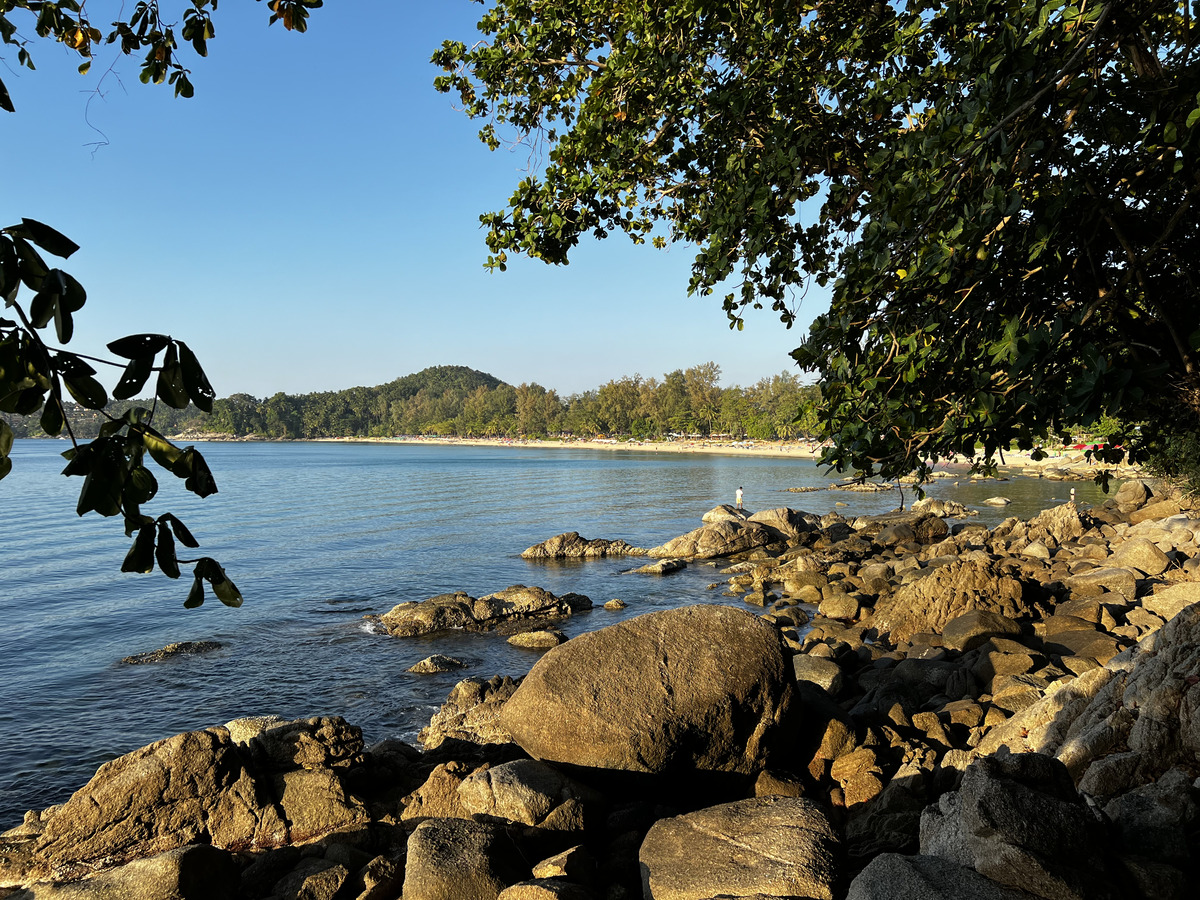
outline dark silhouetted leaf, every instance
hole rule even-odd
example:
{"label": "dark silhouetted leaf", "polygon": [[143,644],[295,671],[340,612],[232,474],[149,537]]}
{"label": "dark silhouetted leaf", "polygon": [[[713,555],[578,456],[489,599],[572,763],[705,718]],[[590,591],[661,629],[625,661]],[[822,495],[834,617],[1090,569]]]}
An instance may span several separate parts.
{"label": "dark silhouetted leaf", "polygon": [[56,399],[52,397],[45,402],[39,424],[43,431],[49,436],[57,436],[63,428],[64,420],[60,406]]}
{"label": "dark silhouetted leaf", "polygon": [[168,346],[170,340],[168,336],[157,334],[135,334],[118,339],[107,344],[109,351],[120,357],[131,359],[147,356],[152,357]]}
{"label": "dark silhouetted leaf", "polygon": [[197,576],[209,581],[214,593],[225,606],[238,607],[242,605],[243,598],[236,586],[226,575],[224,570],[216,560],[208,557],[204,557],[197,561],[194,572]]}
{"label": "dark silhouetted leaf", "polygon": [[121,510],[120,500],[121,486],[119,480],[115,479],[110,471],[94,467],[86,476],[77,505],[77,515],[82,516],[88,512],[94,511],[106,517],[118,514]]}
{"label": "dark silhouetted leaf", "polygon": [[188,490],[202,498],[217,493],[218,489],[212,474],[203,456],[190,446],[184,453],[190,454],[191,474],[185,479],[185,486]]}
{"label": "dark silhouetted leaf", "polygon": [[113,390],[113,399],[128,399],[133,397],[142,390],[153,369],[153,355],[132,358],[127,365],[120,380]]}
{"label": "dark silhouetted leaf", "polygon": [[39,291],[30,302],[29,313],[30,322],[33,327],[39,329],[46,327],[55,316],[59,297],[57,293]]}
{"label": "dark silhouetted leaf", "polygon": [[158,376],[156,392],[158,397],[169,406],[176,409],[185,409],[190,401],[184,381],[183,371],[179,361],[176,345],[173,343],[168,346],[164,360]]}
{"label": "dark silhouetted leaf", "polygon": [[185,386],[188,394],[195,405],[204,412],[211,413],[213,401],[216,395],[208,380],[195,355],[182,341],[176,341]]}
{"label": "dark silhouetted leaf", "polygon": [[64,376],[63,381],[71,394],[78,403],[86,408],[99,410],[104,408],[108,401],[108,396],[103,386],[94,378],[89,375]]}
{"label": "dark silhouetted leaf", "polygon": [[162,572],[170,578],[179,578],[181,573],[177,562],[174,541],[166,522],[160,520],[157,527],[158,537],[158,543],[155,557]]}
{"label": "dark silhouetted leaf", "polygon": [[59,342],[63,344],[69,343],[73,335],[73,319],[70,311],[65,308],[62,300],[62,296],[59,294],[59,302],[55,304],[54,311],[54,317],[56,333]]}
{"label": "dark silhouetted leaf", "polygon": [[155,529],[153,524],[142,526],[121,567],[122,572],[147,574],[153,570],[155,553]]}
{"label": "dark silhouetted leaf", "polygon": [[79,246],[56,230],[40,222],[23,217],[22,222],[26,229],[31,240],[38,246],[47,252],[62,258],[68,258],[79,249]]}
{"label": "dark silhouetted leaf", "polygon": [[29,289],[36,291],[41,290],[42,280],[49,271],[49,268],[41,257],[29,243],[17,236],[12,236],[12,242],[18,257],[18,267],[21,279]]}
{"label": "dark silhouetted leaf", "polygon": [[160,521],[165,521],[169,523],[176,538],[180,543],[189,548],[195,548],[199,547],[199,543],[181,521],[173,515],[168,513],[160,517]]}
{"label": "dark silhouetted leaf", "polygon": [[124,500],[135,505],[140,505],[150,501],[157,494],[158,484],[152,472],[143,466],[132,469],[124,488]]}

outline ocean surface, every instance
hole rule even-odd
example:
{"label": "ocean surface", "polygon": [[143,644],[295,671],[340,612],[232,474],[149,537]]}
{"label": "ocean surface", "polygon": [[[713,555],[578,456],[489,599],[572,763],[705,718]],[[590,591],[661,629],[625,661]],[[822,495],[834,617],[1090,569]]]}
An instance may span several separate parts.
{"label": "ocean surface", "polygon": [[[722,579],[704,563],[664,578],[629,574],[640,561],[625,559],[549,565],[520,559],[522,549],[566,530],[651,547],[699,526],[701,516],[743,486],[749,510],[785,506],[817,513],[880,514],[898,505],[897,493],[787,492],[788,488],[826,486],[830,481],[811,461],[783,458],[501,447],[323,443],[202,443],[221,493],[199,501],[164,473],[149,513],[175,512],[202,543],[198,554],[217,557],[246,597],[242,609],[225,609],[211,595],[199,610],[182,609],[191,580],[119,573],[128,544],[119,521],[73,513],[81,479],[61,477],[63,441],[23,440],[14,444],[12,474],[0,484],[0,831],[17,825],[24,811],[63,801],[109,759],[163,737],[249,715],[340,715],[363,728],[368,744],[390,736],[411,740],[463,676],[524,675],[538,655],[508,646],[503,636],[467,634],[404,640],[375,632],[363,616],[385,613],[398,603],[461,589],[477,597],[518,583],[587,594],[596,605],[621,597],[629,607],[617,613],[597,608],[563,623],[568,636],[590,631],[642,613],[698,602],[739,603],[707,586]],[[1099,502],[1095,486],[1018,478],[1004,483],[936,482],[930,494],[974,505],[999,494],[1015,501],[1004,511],[982,506],[979,520],[992,526],[1007,515],[1027,516],[1068,499],[1074,486],[1081,502]],[[220,651],[144,665],[122,665],[121,658],[180,641],[220,641]],[[471,668],[443,675],[410,675],[404,670],[434,652],[459,657]]]}

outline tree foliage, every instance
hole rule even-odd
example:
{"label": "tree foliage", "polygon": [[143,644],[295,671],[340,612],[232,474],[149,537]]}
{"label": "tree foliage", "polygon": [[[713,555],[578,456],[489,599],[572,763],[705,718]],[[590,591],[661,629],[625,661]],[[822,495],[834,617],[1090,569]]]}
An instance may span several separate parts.
{"label": "tree foliage", "polygon": [[[206,580],[221,602],[238,607],[242,595],[217,561],[209,557],[180,560],[175,543],[194,549],[200,546],[185,525],[170,512],[152,518],[141,509],[158,494],[158,482],[147,461],[183,481],[186,489],[202,498],[217,492],[216,483],[203,456],[194,447],[178,448],[152,426],[158,401],[179,410],[191,404],[210,412],[215,394],[195,356],[184,342],[160,334],[135,334],[110,342],[108,350],[126,361],[112,397],[119,399],[134,397],[156,374],[153,406],[132,406],[119,415],[106,412],[110,394],[95,377],[97,371],[82,354],[46,343],[51,323],[59,345],[71,341],[74,315],[86,304],[85,290],[69,273],[47,264],[42,253],[67,259],[79,247],[43,223],[25,218],[21,224],[0,229],[0,294],[12,319],[0,318],[0,412],[21,415],[40,414],[38,424],[45,435],[56,436],[65,430],[71,442],[63,475],[83,477],[76,513],[123,517],[126,536],[135,539],[122,565],[122,571],[148,573],[156,566],[171,579],[181,577],[181,563],[193,566],[193,584],[185,604],[192,607],[202,604]],[[93,440],[80,444],[68,421],[67,396],[79,407],[100,412],[106,419]],[[10,473],[13,429],[0,418],[0,480]],[[23,303],[22,287],[33,296]]]}
{"label": "tree foliage", "polygon": [[[39,428],[51,436],[66,430],[72,444],[63,474],[84,478],[76,513],[123,517],[126,535],[135,539],[122,565],[122,572],[150,572],[156,566],[170,578],[180,578],[180,564],[192,565],[193,583],[184,606],[202,605],[205,581],[225,605],[240,606],[242,595],[217,561],[209,557],[180,560],[175,546],[199,547],[184,523],[168,512],[153,518],[141,510],[157,493],[158,483],[145,458],[184,481],[186,489],[203,498],[216,492],[216,483],[202,455],[194,447],[178,448],[152,426],[158,403],[180,410],[191,404],[210,412],[215,394],[194,354],[184,342],[159,334],[135,334],[110,342],[107,349],[122,360],[123,375],[111,394],[117,400],[132,398],[155,376],[152,406],[129,406],[118,415],[107,412],[109,397],[87,357],[61,346],[51,346],[42,335],[53,324],[58,345],[70,343],[75,317],[86,301],[86,291],[72,275],[47,263],[42,253],[65,259],[79,247],[58,231],[32,218],[23,218],[20,224],[0,229],[0,291],[8,318],[0,318],[0,412],[21,415],[40,413]],[[141,82],[172,85],[176,96],[191,97],[195,91],[178,52],[180,39],[202,58],[215,31],[212,19],[218,0],[192,0],[169,5],[153,0],[139,0],[112,24],[106,37],[89,18],[84,4],[75,0],[0,0],[0,50],[15,49],[18,66],[35,68],[29,45],[34,38],[57,41],[78,55],[80,74],[88,73],[97,44],[110,44],[122,55],[141,55]],[[309,9],[322,6],[322,0],[268,0],[271,24],[279,20],[287,30],[305,31]],[[93,440],[80,444],[68,423],[68,394],[76,404],[106,417]],[[11,471],[12,427],[0,418],[0,480]],[[0,79],[0,109],[14,113],[16,104]],[[32,37],[21,30],[23,24],[32,28]],[[33,295],[23,301],[22,287]]]}
{"label": "tree foliage", "polygon": [[1200,428],[1200,271],[1200,158],[1200,66],[1196,57],[1198,3],[1179,0],[895,0],[685,0],[656,4],[622,0],[492,0],[479,23],[480,44],[445,43],[433,58],[446,72],[435,83],[484,124],[479,137],[494,150],[505,138],[528,143],[545,158],[544,171],[521,181],[503,210],[483,216],[492,267],[503,269],[511,252],[562,264],[582,237],[625,233],[636,242],[686,242],[697,248],[689,289],[703,295],[720,292],[732,325],[741,327],[744,308],[769,304],[790,327],[798,294],[811,282],[832,288],[832,302],[793,357],[821,377],[823,428],[835,443],[823,460],[836,467],[893,477],[982,445],[985,467],[1012,442],[1025,449],[1072,423],[1091,424],[1105,415],[1144,425],[1125,445],[1156,452]]}

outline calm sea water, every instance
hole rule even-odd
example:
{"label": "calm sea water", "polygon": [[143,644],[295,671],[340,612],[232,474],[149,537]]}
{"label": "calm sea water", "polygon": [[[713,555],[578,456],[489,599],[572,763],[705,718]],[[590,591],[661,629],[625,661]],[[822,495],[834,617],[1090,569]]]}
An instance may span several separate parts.
{"label": "calm sea water", "polygon": [[[702,514],[744,486],[749,509],[789,506],[810,511],[870,514],[894,508],[897,494],[787,493],[785,488],[828,484],[812,462],[786,459],[523,448],[319,443],[202,445],[222,492],[200,502],[160,476],[160,494],[147,511],[178,513],[201,542],[201,552],[220,559],[247,599],[241,610],[223,608],[211,597],[199,611],[181,608],[189,582],[118,572],[127,544],[118,521],[73,515],[80,479],[61,478],[61,441],[17,441],[13,472],[0,486],[0,830],[17,824],[24,810],[63,801],[105,761],[157,739],[249,715],[342,715],[364,729],[369,743],[392,735],[412,740],[457,680],[468,675],[524,674],[537,656],[508,646],[502,636],[461,634],[405,641],[372,632],[362,616],[383,613],[398,603],[462,589],[476,597],[517,583],[588,594],[597,605],[618,596],[630,605],[622,613],[596,609],[564,623],[567,635],[593,630],[637,614],[697,602],[735,602],[706,586],[719,579],[713,566],[700,565],[666,578],[632,575],[629,559],[550,565],[520,559],[522,549],[565,530],[651,547],[697,526]],[[1027,515],[1067,499],[1071,485],[1022,478],[1005,484],[938,483],[933,494],[975,504],[999,493],[1015,501],[1006,511],[985,510],[980,520],[994,525],[1005,514]],[[122,665],[120,659],[176,641],[218,640],[221,651],[148,665]],[[471,668],[447,675],[413,676],[405,669],[436,651],[464,659]],[[1082,502],[1098,499],[1093,486],[1075,484]]]}

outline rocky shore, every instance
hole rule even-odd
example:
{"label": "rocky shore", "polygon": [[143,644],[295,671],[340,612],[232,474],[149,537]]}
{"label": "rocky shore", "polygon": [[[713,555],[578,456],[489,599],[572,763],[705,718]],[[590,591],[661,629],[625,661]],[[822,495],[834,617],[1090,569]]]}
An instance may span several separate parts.
{"label": "rocky shore", "polygon": [[[456,686],[414,746],[393,739],[365,747],[360,729],[336,717],[245,719],[164,739],[107,763],[65,803],[36,812],[0,836],[0,897],[177,900],[195,898],[341,900],[619,900],[997,898],[1187,900],[1200,882],[1200,518],[1186,499],[1132,480],[1099,509],[1058,506],[1025,523],[1011,518],[994,528],[938,516],[961,511],[935,506],[868,519],[717,507],[696,530],[645,552],[655,560],[722,559],[728,605],[705,604],[641,616],[548,648],[523,678],[467,678]],[[515,586],[480,599],[454,593],[395,608],[378,621],[396,639],[411,640],[446,629],[530,633],[592,607],[589,598]],[[635,548],[568,535],[546,541],[544,559],[631,553]]]}

